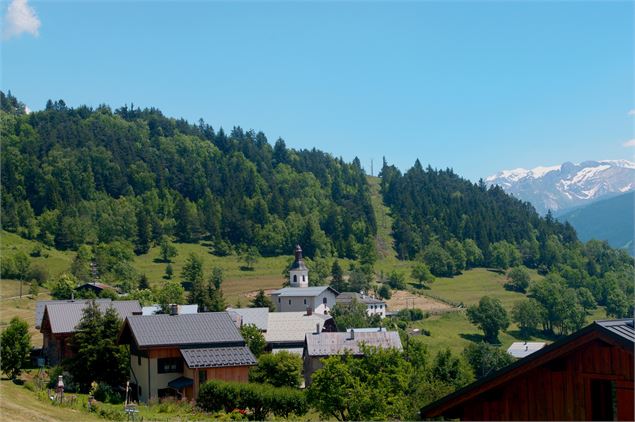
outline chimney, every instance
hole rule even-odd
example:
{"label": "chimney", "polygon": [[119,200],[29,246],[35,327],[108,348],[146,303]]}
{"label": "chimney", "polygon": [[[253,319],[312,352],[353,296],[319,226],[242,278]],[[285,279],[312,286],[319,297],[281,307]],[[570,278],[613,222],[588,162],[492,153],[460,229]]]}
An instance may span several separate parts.
{"label": "chimney", "polygon": [[313,312],[313,311],[312,307],[307,307],[306,311],[306,315],[309,316],[311,316]]}
{"label": "chimney", "polygon": [[174,316],[179,314],[178,309],[178,304],[172,304],[171,306],[171,310],[170,315],[172,315]]}
{"label": "chimney", "polygon": [[351,336],[350,339],[353,340],[355,339],[355,335],[353,334],[355,334],[354,329],[351,329],[350,332]]}
{"label": "chimney", "polygon": [[320,332],[320,324],[318,323],[316,323],[316,327],[315,334],[319,334]]}

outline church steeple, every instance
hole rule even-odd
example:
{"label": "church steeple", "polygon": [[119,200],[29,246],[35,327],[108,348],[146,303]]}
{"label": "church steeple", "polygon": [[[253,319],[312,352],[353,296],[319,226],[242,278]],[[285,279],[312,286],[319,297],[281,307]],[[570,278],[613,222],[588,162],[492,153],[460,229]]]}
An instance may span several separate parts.
{"label": "church steeple", "polygon": [[308,287],[309,283],[308,278],[308,269],[305,264],[302,257],[302,250],[300,245],[296,245],[295,252],[295,260],[290,269],[290,287]]}

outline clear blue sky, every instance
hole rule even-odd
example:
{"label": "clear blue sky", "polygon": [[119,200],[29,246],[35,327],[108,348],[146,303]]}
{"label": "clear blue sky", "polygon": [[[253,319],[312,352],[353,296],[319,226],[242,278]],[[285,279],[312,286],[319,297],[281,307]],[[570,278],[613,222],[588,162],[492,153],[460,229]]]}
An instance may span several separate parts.
{"label": "clear blue sky", "polygon": [[[383,156],[404,170],[417,159],[434,167],[449,167],[473,181],[503,169],[599,159],[632,158],[634,149],[622,146],[633,136],[634,82],[634,2],[330,2],[326,3],[288,2],[36,2],[28,3],[41,23],[2,41],[2,90],[10,90],[33,110],[42,109],[47,99],[64,99],[70,106],[108,104],[115,108],[127,103],[160,108],[166,115],[196,121],[201,117],[215,128],[238,125],[263,131],[272,143],[280,136],[293,148],[318,148],[350,160],[357,155],[369,171],[372,158],[378,170]],[[8,1],[1,3],[6,26]]]}

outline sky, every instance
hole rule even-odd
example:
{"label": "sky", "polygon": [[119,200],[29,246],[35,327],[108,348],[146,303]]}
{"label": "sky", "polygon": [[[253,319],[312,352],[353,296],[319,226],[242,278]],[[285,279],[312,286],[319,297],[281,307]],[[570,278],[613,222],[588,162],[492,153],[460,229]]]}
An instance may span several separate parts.
{"label": "sky", "polygon": [[160,108],[165,115],[195,122],[202,118],[216,129],[237,126],[264,132],[272,145],[279,136],[292,148],[318,148],[350,161],[357,156],[370,174],[372,159],[376,175],[383,159],[406,171],[418,157],[423,165],[446,168],[474,181],[505,169],[605,159],[632,159],[635,151],[634,3],[630,1],[573,2],[565,1],[326,2],[90,1],[77,2],[13,0],[1,2],[1,90],[12,92],[32,110],[42,109],[48,99],[63,99],[69,106],[109,104],[114,109],[126,104]]}

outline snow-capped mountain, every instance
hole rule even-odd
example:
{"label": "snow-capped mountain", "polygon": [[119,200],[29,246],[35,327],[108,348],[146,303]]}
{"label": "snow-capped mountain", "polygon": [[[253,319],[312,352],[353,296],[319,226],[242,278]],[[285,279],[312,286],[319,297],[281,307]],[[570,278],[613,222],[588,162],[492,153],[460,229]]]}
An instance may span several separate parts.
{"label": "snow-capped mountain", "polygon": [[507,192],[521,199],[532,203],[538,212],[544,214],[549,210],[556,213],[606,197],[629,191],[635,190],[635,163],[627,160],[602,160],[600,161],[587,161],[577,164],[567,162],[561,165],[534,168],[529,170],[521,168],[502,171],[485,179],[486,183],[490,185],[499,185]]}

